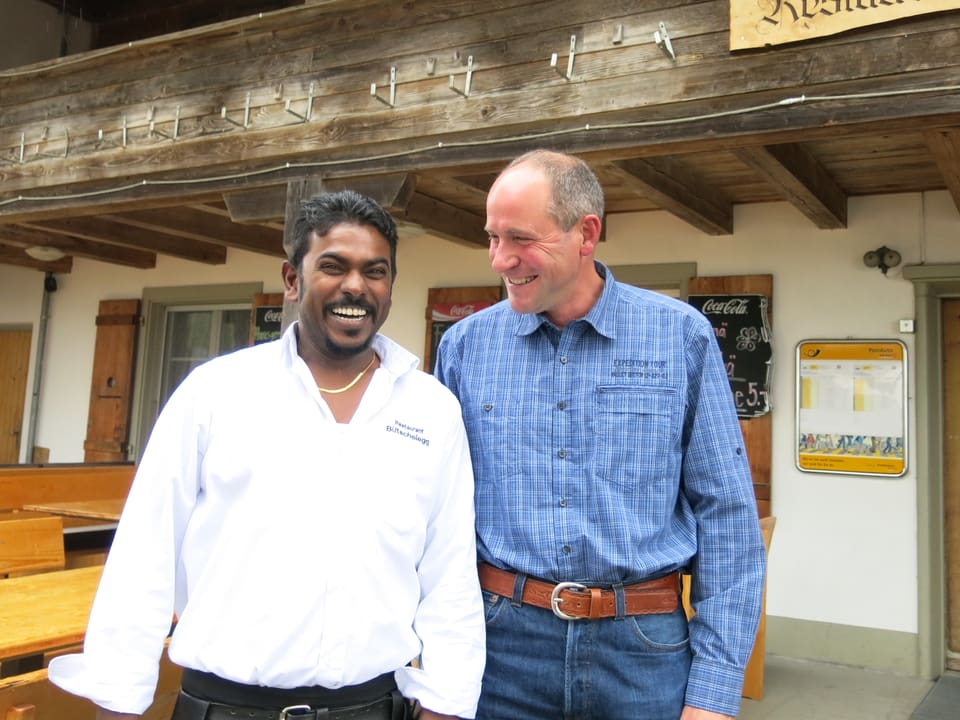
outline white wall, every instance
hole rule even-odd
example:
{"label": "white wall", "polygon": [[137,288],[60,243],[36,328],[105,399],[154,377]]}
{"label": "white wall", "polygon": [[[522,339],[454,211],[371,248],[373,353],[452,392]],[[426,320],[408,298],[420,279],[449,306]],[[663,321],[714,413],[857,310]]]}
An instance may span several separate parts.
{"label": "white wall", "polygon": [[[768,592],[768,615],[914,633],[917,629],[917,553],[915,452],[911,443],[908,474],[898,479],[802,473],[794,468],[794,348],[800,340],[814,338],[900,338],[913,358],[914,336],[898,334],[898,319],[913,317],[913,288],[897,268],[884,275],[861,264],[862,253],[885,244],[901,252],[905,264],[960,262],[960,215],[946,192],[851,199],[848,230],[819,231],[786,203],[737,207],[734,236],[710,238],[663,212],[613,216],[597,257],[611,265],[695,261],[700,275],[773,274],[772,320],[774,345],[772,479],[772,503],[778,522],[771,553]],[[280,292],[280,260],[230,249],[227,266],[212,267],[160,257],[156,270],[134,270],[76,259],[72,274],[57,277],[60,287],[51,300],[47,360],[41,397],[37,444],[51,448],[51,462],[82,461],[95,334],[94,320],[99,300],[139,297],[142,287],[262,281],[266,292]],[[426,294],[428,287],[498,284],[489,268],[485,248],[473,249],[425,237],[401,239],[393,309],[383,331],[421,356],[424,346]],[[0,324],[38,323],[43,274],[0,264]],[[914,376],[910,373],[909,424],[915,428]]]}

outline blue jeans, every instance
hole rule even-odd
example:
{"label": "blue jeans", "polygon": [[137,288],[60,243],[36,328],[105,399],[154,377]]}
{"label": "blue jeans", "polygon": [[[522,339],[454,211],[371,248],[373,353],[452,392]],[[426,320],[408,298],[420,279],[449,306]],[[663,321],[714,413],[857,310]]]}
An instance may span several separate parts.
{"label": "blue jeans", "polygon": [[483,591],[486,606],[487,660],[476,720],[678,720],[682,710],[691,660],[686,617],[681,606],[674,613],[593,620],[564,621],[550,611],[529,605],[516,606],[507,598]]}

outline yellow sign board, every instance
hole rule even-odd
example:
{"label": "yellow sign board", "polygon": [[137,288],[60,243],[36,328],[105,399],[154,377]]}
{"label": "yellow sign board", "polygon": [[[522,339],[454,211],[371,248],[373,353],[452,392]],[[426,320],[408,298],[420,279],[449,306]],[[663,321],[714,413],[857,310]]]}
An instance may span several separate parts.
{"label": "yellow sign board", "polygon": [[906,347],[899,341],[812,340],[799,343],[797,347],[797,429],[796,462],[798,469],[811,472],[847,473],[901,477],[907,470],[906,395]]}
{"label": "yellow sign board", "polygon": [[790,43],[834,34],[860,27],[868,26],[924,14],[960,9],[960,0],[730,0],[730,49],[735,50]]}

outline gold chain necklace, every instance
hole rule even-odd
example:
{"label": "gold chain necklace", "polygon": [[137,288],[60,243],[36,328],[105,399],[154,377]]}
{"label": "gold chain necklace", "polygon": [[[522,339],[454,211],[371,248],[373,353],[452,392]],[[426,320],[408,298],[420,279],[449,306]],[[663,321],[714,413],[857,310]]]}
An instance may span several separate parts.
{"label": "gold chain necklace", "polygon": [[359,382],[359,381],[373,365],[377,357],[375,353],[366,367],[351,381],[346,385],[338,389],[329,389],[317,386],[319,391],[329,394],[339,394],[348,391]]}

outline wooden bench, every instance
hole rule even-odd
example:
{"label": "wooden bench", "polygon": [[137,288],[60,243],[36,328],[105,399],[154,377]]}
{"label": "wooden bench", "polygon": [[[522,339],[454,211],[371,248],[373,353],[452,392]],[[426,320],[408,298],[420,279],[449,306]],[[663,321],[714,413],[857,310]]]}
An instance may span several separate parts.
{"label": "wooden bench", "polygon": [[[25,505],[59,502],[70,502],[124,498],[128,495],[136,468],[133,463],[98,464],[8,465],[0,467],[0,517],[29,512],[21,509]],[[70,536],[66,545],[66,567],[71,568],[103,563],[112,533],[104,540],[104,521],[68,517],[63,519],[63,527]]]}
{"label": "wooden bench", "polygon": [[53,570],[61,570],[65,568],[65,554],[62,518],[54,516],[41,517],[21,517],[17,514],[13,514],[0,520],[0,578],[5,578]]}
{"label": "wooden bench", "polygon": [[94,500],[127,497],[137,467],[132,463],[107,464],[33,465],[14,465],[0,466],[0,510],[20,509],[26,504],[62,501]]}
{"label": "wooden bench", "polygon": [[[95,720],[96,706],[86,699],[69,694],[49,682],[46,668],[0,680],[0,720]],[[161,659],[159,681],[153,703],[141,717],[145,720],[168,720],[171,716],[179,689],[182,669],[170,661],[165,650]]]}

